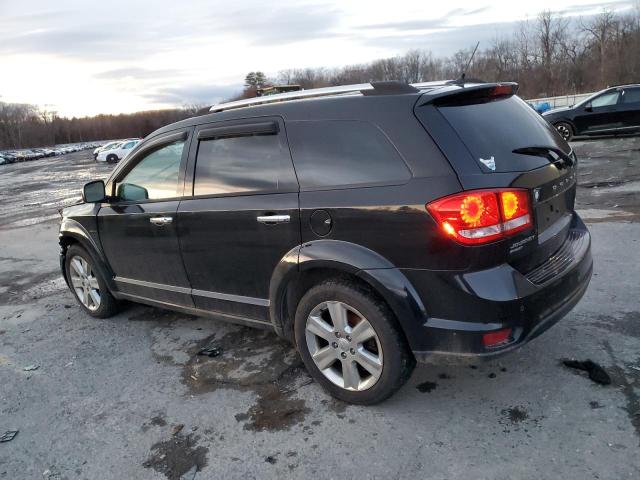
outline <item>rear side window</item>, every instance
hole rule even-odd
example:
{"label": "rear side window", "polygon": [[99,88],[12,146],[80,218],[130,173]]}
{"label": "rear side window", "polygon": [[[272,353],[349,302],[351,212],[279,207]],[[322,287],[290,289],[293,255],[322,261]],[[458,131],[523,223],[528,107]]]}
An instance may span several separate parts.
{"label": "rear side window", "polygon": [[622,99],[623,97],[623,102],[626,104],[636,103],[640,103],[640,88],[634,88],[630,89],[625,89]]}
{"label": "rear side window", "polygon": [[288,153],[283,151],[278,135],[270,134],[266,135],[250,135],[203,140],[199,142],[196,164],[194,190],[194,195],[207,195],[254,192],[274,191],[278,189],[278,177],[283,156]]}
{"label": "rear side window", "polygon": [[301,189],[306,190],[314,190],[385,184],[397,184],[406,183],[411,177],[411,173],[395,148],[381,131],[375,126],[367,122],[346,120],[348,121],[288,121],[286,126],[292,154]]}

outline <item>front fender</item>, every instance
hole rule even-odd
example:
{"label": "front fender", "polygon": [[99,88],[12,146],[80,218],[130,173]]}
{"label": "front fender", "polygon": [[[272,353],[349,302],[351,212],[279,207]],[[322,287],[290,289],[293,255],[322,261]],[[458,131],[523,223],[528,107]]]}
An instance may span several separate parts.
{"label": "front fender", "polygon": [[373,251],[352,243],[334,240],[316,240],[294,248],[287,253],[279,263],[273,273],[270,286],[270,315],[276,331],[280,336],[286,336],[285,325],[287,314],[285,310],[285,294],[291,282],[296,282],[301,274],[312,269],[329,269],[355,275],[369,285],[384,299],[396,316],[410,343],[411,333],[426,321],[426,311],[418,294],[404,274],[385,258]]}
{"label": "front fender", "polygon": [[66,282],[68,283],[64,266],[66,248],[69,243],[78,243],[94,257],[96,261],[99,261],[108,274],[106,280],[109,285],[109,288],[113,290],[115,286],[112,281],[113,276],[105,256],[100,247],[97,235],[97,231],[92,233],[81,223],[75,219],[67,218],[63,218],[60,228],[59,235],[59,241],[61,248],[60,260],[62,272]]}

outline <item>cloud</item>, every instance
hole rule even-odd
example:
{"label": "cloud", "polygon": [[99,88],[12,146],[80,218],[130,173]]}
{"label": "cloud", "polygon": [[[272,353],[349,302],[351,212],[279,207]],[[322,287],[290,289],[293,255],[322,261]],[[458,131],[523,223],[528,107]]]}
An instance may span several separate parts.
{"label": "cloud", "polygon": [[451,55],[460,49],[475,46],[476,42],[480,42],[480,49],[488,48],[495,39],[512,35],[517,29],[519,22],[504,22],[498,23],[467,25],[463,27],[445,27],[432,32],[411,34],[406,32],[398,35],[379,35],[373,38],[360,38],[360,40],[368,45],[390,48],[400,52],[418,48],[431,51],[437,57],[443,57]]}
{"label": "cloud", "polygon": [[469,9],[457,8],[450,11],[441,17],[425,19],[413,19],[404,21],[381,23],[361,26],[360,29],[391,30],[405,31],[408,30],[425,30],[443,28],[453,19],[457,17],[464,17],[478,14],[489,10],[491,6],[485,6],[474,9]]}
{"label": "cloud", "polygon": [[151,102],[159,104],[176,105],[176,106],[193,104],[200,105],[211,105],[222,101],[242,91],[243,85],[208,85],[198,84],[175,87],[170,87],[160,88],[153,92],[145,94],[142,96]]}
{"label": "cloud", "polygon": [[599,11],[606,9],[628,8],[634,5],[632,0],[610,0],[608,1],[602,1],[596,4],[579,4],[571,5],[561,9],[557,10],[557,13],[562,14],[577,15],[585,13],[593,13],[594,10]]}
{"label": "cloud", "polygon": [[101,80],[119,80],[123,79],[146,80],[154,80],[179,77],[184,73],[180,70],[176,69],[149,69],[131,66],[104,71],[93,75],[94,78]]}
{"label": "cloud", "polygon": [[265,8],[263,4],[257,4],[251,7],[246,7],[230,12],[222,18],[216,15],[215,22],[215,29],[221,32],[239,35],[256,45],[278,45],[322,38],[332,37],[338,35],[334,30],[339,24],[341,13],[339,9],[331,5],[290,5],[278,6],[271,4]]}

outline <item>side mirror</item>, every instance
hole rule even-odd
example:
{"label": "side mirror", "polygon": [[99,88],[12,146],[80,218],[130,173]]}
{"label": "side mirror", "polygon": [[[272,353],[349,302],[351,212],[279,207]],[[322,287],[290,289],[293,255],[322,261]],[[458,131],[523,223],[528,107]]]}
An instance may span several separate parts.
{"label": "side mirror", "polygon": [[104,180],[97,180],[88,183],[84,185],[82,198],[85,203],[96,203],[104,201],[106,197]]}
{"label": "side mirror", "polygon": [[590,103],[586,105],[584,109],[587,112],[592,112],[593,110],[592,106]]}
{"label": "side mirror", "polygon": [[130,201],[136,201],[147,200],[149,197],[147,189],[138,185],[132,184],[123,183],[123,184],[118,185],[117,193],[117,197],[121,200]]}

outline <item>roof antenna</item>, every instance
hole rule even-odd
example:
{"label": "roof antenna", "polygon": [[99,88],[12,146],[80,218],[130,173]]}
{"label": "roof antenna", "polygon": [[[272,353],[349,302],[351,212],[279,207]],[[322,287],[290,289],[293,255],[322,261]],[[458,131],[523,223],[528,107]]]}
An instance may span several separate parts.
{"label": "roof antenna", "polygon": [[466,75],[466,71],[468,70],[477,50],[480,42],[478,41],[465,67],[462,71],[459,78],[454,81],[453,83],[458,85],[460,86],[464,86],[464,83]]}

